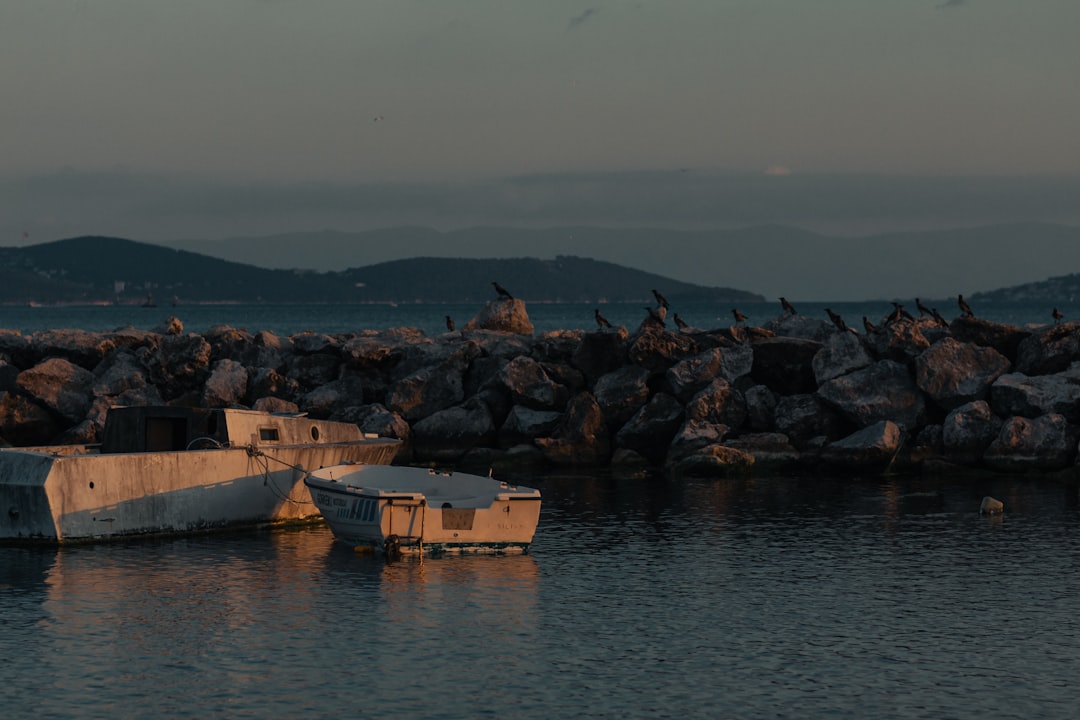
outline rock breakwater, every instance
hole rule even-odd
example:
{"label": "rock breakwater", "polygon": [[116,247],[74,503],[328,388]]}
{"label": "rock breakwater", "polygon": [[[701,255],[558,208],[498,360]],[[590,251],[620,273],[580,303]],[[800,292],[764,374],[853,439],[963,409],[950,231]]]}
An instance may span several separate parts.
{"label": "rock breakwater", "polygon": [[930,318],[898,319],[863,335],[805,316],[784,315],[759,328],[669,329],[649,317],[636,330],[560,331],[534,335],[522,300],[498,300],[485,307],[463,330],[430,337],[412,328],[327,335],[303,332],[289,337],[222,326],[201,334],[186,333],[176,317],[152,330],[125,328],[109,332],[53,330],[26,335],[0,329],[0,436],[9,445],[97,442],[109,406],[161,404],[246,407],[355,422],[367,431],[403,439],[403,461],[477,467],[612,466],[628,472],[660,467],[679,473],[717,475],[821,466],[864,473],[927,466],[964,466],[1011,472],[1073,470],[1080,438],[1080,322],[1026,329],[963,316],[945,326]]}

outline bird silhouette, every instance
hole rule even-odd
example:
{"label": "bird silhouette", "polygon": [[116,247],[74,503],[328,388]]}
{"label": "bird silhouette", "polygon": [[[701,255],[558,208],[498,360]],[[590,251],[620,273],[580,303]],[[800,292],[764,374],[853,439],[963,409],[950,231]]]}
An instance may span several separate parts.
{"label": "bird silhouette", "polygon": [[513,296],[502,286],[496,281],[492,281],[492,284],[495,290],[500,297],[505,297],[506,299],[513,300]]}
{"label": "bird silhouette", "polygon": [[1055,324],[1059,324],[1063,317],[1063,313],[1055,307],[1052,312],[1052,316],[1054,320]]}
{"label": "bird silhouette", "polygon": [[915,299],[916,307],[920,315],[920,317],[925,316],[932,316],[931,310],[924,305],[921,301],[917,296]]}
{"label": "bird silhouette", "polygon": [[737,309],[732,309],[732,313],[737,324],[746,322],[747,318],[744,314]]}
{"label": "bird silhouette", "polygon": [[906,310],[902,304],[893,301],[894,310],[887,322],[889,324],[896,322],[902,319],[914,320],[913,316]]}
{"label": "bird silhouette", "polygon": [[648,314],[647,320],[657,323],[662,327],[666,327],[665,319],[666,315],[663,306],[656,308],[646,306],[645,308]]}
{"label": "bird silhouette", "polygon": [[796,310],[786,298],[780,296],[779,300],[780,300],[783,311],[789,314],[793,315],[797,314]]}
{"label": "bird silhouette", "polygon": [[863,316],[862,320],[864,328],[867,334],[871,334],[876,332],[878,328],[865,316]]}
{"label": "bird silhouette", "polygon": [[960,309],[963,316],[970,318],[976,317],[968,304],[964,299],[962,294],[958,296],[958,305]]}
{"label": "bird silhouette", "polygon": [[599,309],[595,309],[594,313],[595,319],[599,327],[604,328],[611,328],[612,324],[600,313]]}
{"label": "bird silhouette", "polygon": [[670,306],[666,298],[657,290],[653,288],[652,292],[658,304],[666,309],[668,309]]}
{"label": "bird silhouette", "polygon": [[674,321],[676,325],[680,330],[684,330],[689,327],[687,323],[682,320],[676,312],[674,315]]}
{"label": "bird silhouette", "polygon": [[446,327],[448,331],[453,332],[455,329],[455,324],[451,316],[447,315],[445,317]]}
{"label": "bird silhouette", "polygon": [[846,332],[848,329],[846,324],[840,315],[836,313],[829,308],[825,308],[825,310],[833,324],[834,324],[839,331]]}
{"label": "bird silhouette", "polygon": [[931,314],[939,326],[947,328],[949,326],[948,322],[939,312],[936,308],[931,308]]}

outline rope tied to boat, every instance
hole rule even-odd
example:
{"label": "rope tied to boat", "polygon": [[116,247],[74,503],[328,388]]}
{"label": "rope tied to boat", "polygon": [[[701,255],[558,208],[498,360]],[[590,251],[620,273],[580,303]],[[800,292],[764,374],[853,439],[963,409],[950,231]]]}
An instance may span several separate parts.
{"label": "rope tied to boat", "polygon": [[290,463],[268,454],[250,444],[243,446],[250,458],[260,464],[264,481],[264,486],[270,488],[271,492],[279,499],[285,502],[300,506],[308,504],[294,499],[280,489],[273,480],[269,465],[272,460],[305,476],[310,473],[303,466]]}

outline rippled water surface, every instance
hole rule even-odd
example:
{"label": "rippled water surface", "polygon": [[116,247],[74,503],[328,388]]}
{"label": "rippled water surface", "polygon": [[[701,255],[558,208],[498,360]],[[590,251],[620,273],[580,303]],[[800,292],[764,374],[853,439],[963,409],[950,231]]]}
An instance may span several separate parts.
{"label": "rippled water surface", "polygon": [[[388,562],[337,546],[326,528],[44,550],[0,547],[0,651],[6,718],[343,718],[588,717],[592,718],[853,717],[937,718],[1074,717],[1080,654],[1080,547],[1077,484],[1055,480],[786,478],[710,481],[547,476],[527,479],[544,491],[545,505],[533,550],[527,556],[476,556]],[[979,500],[988,493],[1005,501],[1005,517],[980,517]]]}

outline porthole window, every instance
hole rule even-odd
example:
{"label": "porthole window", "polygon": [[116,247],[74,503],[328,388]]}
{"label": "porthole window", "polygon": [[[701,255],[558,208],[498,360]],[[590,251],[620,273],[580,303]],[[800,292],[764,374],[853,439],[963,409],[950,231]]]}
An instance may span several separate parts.
{"label": "porthole window", "polygon": [[313,441],[318,441],[320,435],[318,427],[313,425],[310,430],[310,434]]}

